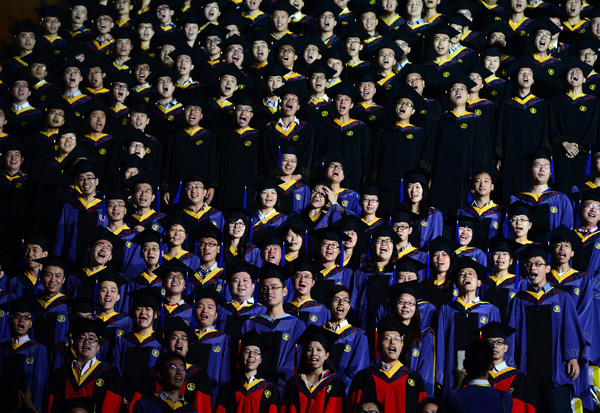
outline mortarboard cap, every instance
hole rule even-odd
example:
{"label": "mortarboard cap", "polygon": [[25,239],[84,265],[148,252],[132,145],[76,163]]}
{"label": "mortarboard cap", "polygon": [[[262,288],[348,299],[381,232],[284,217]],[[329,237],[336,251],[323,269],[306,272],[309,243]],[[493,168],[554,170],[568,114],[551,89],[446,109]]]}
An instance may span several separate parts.
{"label": "mortarboard cap", "polygon": [[364,233],[370,227],[365,222],[358,218],[354,215],[348,214],[340,220],[335,223],[335,227],[342,231],[342,232],[347,231],[353,231],[360,235]]}
{"label": "mortarboard cap", "polygon": [[104,323],[99,320],[93,320],[85,318],[78,318],[74,323],[72,329],[72,336],[75,337],[85,333],[94,333],[98,338],[102,337],[104,330]]}
{"label": "mortarboard cap", "polygon": [[418,112],[424,107],[426,103],[424,99],[420,94],[415,91],[415,89],[407,85],[403,85],[399,90],[395,98],[396,102],[401,99],[408,99],[411,101],[416,112]]}
{"label": "mortarboard cap", "polygon": [[156,231],[155,231],[150,228],[146,229],[137,235],[132,239],[132,242],[138,245],[142,246],[146,243],[154,242],[155,243],[160,244],[161,238],[162,240],[162,235]]}
{"label": "mortarboard cap", "polygon": [[199,287],[195,289],[194,293],[188,295],[185,299],[190,305],[194,306],[199,300],[204,299],[212,299],[217,306],[223,305],[226,301],[224,297],[220,294],[212,287]]}
{"label": "mortarboard cap", "polygon": [[[396,300],[400,295],[404,294],[408,294],[412,295],[415,299],[417,301],[421,299],[423,295],[423,289],[418,280],[414,280],[412,281],[408,281],[403,283],[399,283],[392,286],[390,288],[388,295],[391,303]],[[402,271],[407,271],[406,269]]]}
{"label": "mortarboard cap", "polygon": [[374,240],[379,237],[390,237],[394,245],[398,244],[402,241],[395,231],[387,224],[383,224],[376,227],[372,232],[372,239]]}
{"label": "mortarboard cap", "polygon": [[206,222],[198,227],[196,231],[196,238],[199,240],[203,238],[209,238],[214,239],[220,246],[222,239],[222,231],[215,225],[210,222]]}
{"label": "mortarboard cap", "polygon": [[289,266],[290,270],[292,274],[299,271],[307,271],[314,275],[318,274],[322,270],[322,265],[318,263],[314,260],[306,256],[302,256],[292,261]]}
{"label": "mortarboard cap", "polygon": [[102,282],[107,281],[114,282],[119,288],[127,283],[127,279],[126,279],[117,271],[110,267],[106,267],[97,273],[98,277],[98,285]]}
{"label": "mortarboard cap", "polygon": [[525,247],[519,254],[522,259],[526,259],[534,257],[542,257],[547,259],[548,255],[548,248],[544,245],[532,243]]}
{"label": "mortarboard cap", "polygon": [[458,276],[460,271],[468,268],[473,269],[476,273],[479,280],[485,279],[489,272],[488,268],[480,264],[472,258],[466,256],[462,256],[457,259],[453,265],[452,270],[452,274],[454,281],[458,280]]}
{"label": "mortarboard cap", "polygon": [[[161,308],[162,298],[160,288],[156,287],[146,287],[141,289],[129,292],[128,295],[133,298],[134,306],[147,306],[151,308],[155,311],[157,311]],[[176,259],[170,260],[172,261]]]}
{"label": "mortarboard cap", "polygon": [[266,175],[252,182],[251,185],[256,189],[257,193],[259,193],[264,190],[269,189],[273,189],[277,190],[283,182],[282,180],[276,177],[270,175]]}
{"label": "mortarboard cap", "polygon": [[392,211],[390,219],[392,224],[397,223],[407,223],[410,225],[413,221],[412,217],[412,213],[406,210],[402,209],[396,209]]}
{"label": "mortarboard cap", "polygon": [[449,255],[453,255],[456,250],[460,248],[460,244],[447,238],[442,236],[438,236],[429,242],[427,246],[427,251],[431,256],[434,252],[445,251]]}
{"label": "mortarboard cap", "polygon": [[285,287],[286,280],[292,275],[286,269],[277,265],[267,262],[262,265],[259,271],[259,279],[261,283],[268,279],[276,278],[280,280]]}
{"label": "mortarboard cap", "polygon": [[508,252],[512,258],[516,253],[521,246],[521,244],[507,238],[503,237],[498,234],[489,240],[489,250],[492,255],[495,252]]}
{"label": "mortarboard cap", "polygon": [[260,348],[261,352],[266,353],[267,349],[270,349],[271,347],[265,339],[255,330],[250,330],[241,336],[241,344],[240,349],[242,350],[248,346],[254,346]]}
{"label": "mortarboard cap", "polygon": [[39,26],[38,26],[30,19],[26,19],[9,28],[10,32],[15,36],[17,36],[23,32],[28,32],[33,33],[37,36],[41,36],[42,32]]}
{"label": "mortarboard cap", "polygon": [[471,333],[473,336],[480,337],[483,339],[489,339],[500,338],[505,339],[517,331],[517,329],[511,327],[505,324],[500,323],[496,321],[492,321],[480,328]]}
{"label": "mortarboard cap", "polygon": [[254,281],[258,279],[259,268],[254,265],[247,262],[243,260],[234,259],[226,264],[224,274],[228,282],[230,281],[232,276],[239,273],[247,273]]}
{"label": "mortarboard cap", "polygon": [[536,159],[546,159],[551,162],[552,156],[551,149],[548,147],[540,145],[533,145],[522,157],[522,159],[532,164]]}
{"label": "mortarboard cap", "polygon": [[574,231],[570,229],[563,225],[558,226],[548,234],[550,247],[557,243],[566,241],[570,243],[573,250],[577,251],[581,245],[581,240]]}
{"label": "mortarboard cap", "polygon": [[265,248],[270,245],[276,245],[283,246],[284,240],[283,242],[284,236],[274,227],[268,226],[256,232],[253,238],[253,243],[261,250]]}
{"label": "mortarboard cap", "polygon": [[[420,271],[424,270],[427,266],[427,265],[419,261],[407,256],[403,256],[403,257],[396,261],[396,272],[410,272],[416,274]],[[407,284],[406,282],[401,284]]]}
{"label": "mortarboard cap", "polygon": [[383,332],[397,332],[400,336],[404,336],[406,334],[410,332],[410,327],[406,325],[401,321],[394,317],[388,316],[380,321],[377,326],[377,329],[379,333],[379,337],[383,337]]}
{"label": "mortarboard cap", "polygon": [[323,346],[326,351],[329,351],[333,346],[336,341],[339,337],[336,333],[325,329],[321,326],[318,326],[314,324],[309,324],[306,329],[298,339],[297,343],[302,346],[305,350],[310,342],[319,342]]}

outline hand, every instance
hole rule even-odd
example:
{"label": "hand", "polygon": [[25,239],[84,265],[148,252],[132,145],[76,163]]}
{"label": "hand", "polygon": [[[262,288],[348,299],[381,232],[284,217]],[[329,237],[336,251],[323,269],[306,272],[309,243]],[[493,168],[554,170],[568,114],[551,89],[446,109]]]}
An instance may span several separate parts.
{"label": "hand", "polygon": [[141,225],[138,225],[133,228],[139,233],[143,232],[145,229],[145,227]]}
{"label": "hand", "polygon": [[20,405],[25,407],[31,411],[36,413],[39,412],[39,411],[34,404],[33,404],[31,391],[29,387],[27,385],[25,392],[19,391],[19,403]]}
{"label": "hand", "polygon": [[500,161],[497,161],[495,166],[498,171],[501,171],[502,165],[502,161],[498,160]]}
{"label": "hand", "polygon": [[167,205],[169,205],[170,201],[170,193],[167,191],[166,190],[163,194],[163,202]]}
{"label": "hand", "polygon": [[563,148],[565,149],[566,155],[569,158],[573,158],[579,153],[579,149],[577,143],[563,142]]}
{"label": "hand", "polygon": [[332,206],[337,204],[337,196],[330,188],[325,186],[324,189],[326,197],[328,201],[331,205]]}
{"label": "hand", "polygon": [[572,359],[567,362],[567,373],[572,381],[575,381],[579,375],[580,371],[580,367],[577,359]]}
{"label": "hand", "polygon": [[294,174],[293,176],[292,174],[292,179],[296,180],[294,181],[299,181],[304,177],[300,174]]}
{"label": "hand", "polygon": [[205,200],[206,204],[210,205],[214,197],[215,190],[213,189],[215,188],[208,188],[207,191],[206,198]]}

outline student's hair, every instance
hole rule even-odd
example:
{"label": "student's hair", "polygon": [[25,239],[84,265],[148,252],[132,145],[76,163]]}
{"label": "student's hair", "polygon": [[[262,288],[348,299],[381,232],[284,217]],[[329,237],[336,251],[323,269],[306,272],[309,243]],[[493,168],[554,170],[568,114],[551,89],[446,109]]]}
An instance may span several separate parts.
{"label": "student's hair", "polygon": [[165,373],[168,365],[174,361],[177,360],[181,361],[185,366],[185,359],[182,355],[172,352],[168,352],[160,355],[157,360],[156,365],[156,371],[158,372]]}
{"label": "student's hair", "polygon": [[423,191],[422,199],[419,202],[419,218],[422,219],[427,217],[428,211],[432,204],[431,205],[430,191],[427,182],[421,182],[421,180],[416,180],[413,182],[409,182],[407,179],[404,183],[404,190],[402,208],[411,211],[411,205],[410,198],[408,195],[408,183],[420,183]]}
{"label": "student's hair", "polygon": [[[298,374],[306,374],[310,373],[310,369],[307,362],[305,358],[307,346],[303,349],[298,368]],[[330,354],[328,358],[324,361],[323,368],[324,370],[328,370],[330,372],[335,373],[336,371],[332,363],[331,357],[331,353],[328,348],[326,351]]]}
{"label": "student's hair", "polygon": [[[369,272],[373,273],[378,272],[378,267],[376,258],[375,253],[375,241],[373,240],[370,246],[370,255],[365,262],[363,268],[365,272]],[[393,247],[392,255],[388,264],[389,266],[396,261],[398,257],[398,250],[396,244]]]}
{"label": "student's hair", "polygon": [[362,405],[363,406],[366,404],[371,404],[375,405],[378,412],[381,413],[385,413],[385,409],[382,403],[380,402],[376,399],[362,399],[362,400],[357,406],[355,411],[359,411],[359,409],[363,409]]}
{"label": "student's hair", "polygon": [[[400,358],[401,362],[406,365],[410,365],[412,355],[412,351],[413,347],[421,342],[421,314],[417,303],[415,310],[415,314],[411,319],[409,323],[410,332],[404,335],[403,347]],[[401,296],[397,295],[394,300],[390,300],[390,307],[396,307],[395,301]],[[392,312],[396,318],[395,312]],[[415,302],[417,301],[415,298]]]}
{"label": "student's hair", "polygon": [[[263,191],[258,191],[257,190],[255,199],[253,205],[253,209],[254,213],[257,213],[260,208],[260,193]],[[280,211],[280,196],[279,191],[275,190],[277,198],[274,208],[275,210]],[[271,188],[266,188],[269,189]]]}
{"label": "student's hair", "polygon": [[471,379],[485,376],[489,370],[493,362],[493,350],[491,346],[487,341],[478,339],[480,340],[473,340],[467,344],[465,355],[464,367],[468,375]]}
{"label": "student's hair", "polygon": [[349,290],[346,286],[340,284],[338,285],[334,285],[330,290],[328,294],[328,303],[330,303],[334,296],[341,292],[346,292],[350,298],[351,294]]}
{"label": "student's hair", "polygon": [[427,404],[435,404],[438,408],[440,404],[440,403],[436,398],[432,397],[425,397],[417,406],[417,413],[423,413],[424,409]]}
{"label": "student's hair", "polygon": [[[248,245],[250,229],[251,229],[249,224],[246,220],[245,223],[246,223],[244,232],[238,244],[237,255],[233,258],[238,258],[243,259],[246,253],[246,249]],[[221,254],[226,254],[222,257],[226,257],[230,247],[231,243],[231,236],[229,235],[229,231],[224,228],[223,237],[224,235],[223,245],[221,250]],[[229,222],[235,221],[237,220],[229,219],[226,222],[227,229]]]}

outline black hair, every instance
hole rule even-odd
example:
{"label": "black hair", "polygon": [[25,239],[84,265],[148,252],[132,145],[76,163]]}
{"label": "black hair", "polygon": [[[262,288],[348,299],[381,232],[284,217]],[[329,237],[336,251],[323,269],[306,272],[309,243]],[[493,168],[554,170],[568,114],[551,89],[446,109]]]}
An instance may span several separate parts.
{"label": "black hair", "polygon": [[465,354],[464,367],[468,375],[471,379],[486,376],[493,362],[493,350],[489,342],[482,340],[473,340],[467,345]]}
{"label": "black hair", "polygon": [[181,355],[177,353],[172,352],[168,352],[160,355],[157,360],[156,365],[156,371],[164,374],[169,363],[171,363],[176,360],[181,361],[186,366],[185,358]]}

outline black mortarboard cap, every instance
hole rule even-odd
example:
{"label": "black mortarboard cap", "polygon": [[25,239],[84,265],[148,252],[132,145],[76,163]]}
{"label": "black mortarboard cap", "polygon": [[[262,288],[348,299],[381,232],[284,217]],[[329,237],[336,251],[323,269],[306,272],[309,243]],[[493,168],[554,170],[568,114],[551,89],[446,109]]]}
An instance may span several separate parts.
{"label": "black mortarboard cap", "polygon": [[306,101],[307,91],[305,87],[299,82],[288,82],[274,91],[275,96],[282,97],[289,94],[297,96],[300,102]]}
{"label": "black mortarboard cap", "polygon": [[0,153],[4,154],[9,151],[19,151],[22,153],[26,150],[26,145],[24,141],[19,138],[13,136],[6,138],[4,142],[0,146]]}
{"label": "black mortarboard cap", "polygon": [[290,71],[280,64],[276,62],[273,62],[268,64],[265,70],[262,74],[261,76],[263,80],[269,79],[267,78],[269,77],[283,77]]}
{"label": "black mortarboard cap", "polygon": [[69,170],[69,174],[73,179],[80,175],[86,173],[90,172],[95,174],[96,168],[95,164],[93,162],[86,160],[81,160],[72,166]]}
{"label": "black mortarboard cap", "polygon": [[70,264],[61,257],[54,255],[50,255],[52,256],[45,257],[37,261],[45,267],[50,267],[50,266],[62,268],[64,272],[65,277],[67,277],[70,269]]}
{"label": "black mortarboard cap", "polygon": [[291,272],[294,273],[298,271],[307,271],[315,275],[319,273],[322,269],[322,265],[311,258],[303,256],[296,259],[291,262],[289,267]]}
{"label": "black mortarboard cap", "polygon": [[528,217],[529,218],[531,218],[533,214],[532,207],[532,206],[519,201],[509,204],[507,212],[508,217],[511,217],[517,215],[524,215]]}
{"label": "black mortarboard cap", "polygon": [[[416,298],[414,299],[417,301],[421,299],[423,295],[423,289],[418,280],[414,280],[412,281],[408,281],[403,283],[399,283],[391,286],[388,293],[388,297],[390,298],[390,302],[392,302],[396,299],[403,294],[409,294]],[[404,269],[406,270],[401,271],[413,271]]]}
{"label": "black mortarboard cap", "polygon": [[283,11],[287,12],[289,16],[290,16],[298,12],[298,9],[290,4],[290,2],[286,0],[277,0],[270,9],[270,14],[272,14],[277,10]]}
{"label": "black mortarboard cap", "polygon": [[354,215],[348,214],[340,220],[335,223],[335,227],[340,229],[342,231],[353,231],[360,235],[364,233],[370,227],[365,222],[358,218]]}
{"label": "black mortarboard cap", "polygon": [[111,75],[109,79],[111,85],[114,85],[116,83],[124,83],[129,87],[127,88],[132,88],[135,84],[135,82],[132,76],[127,71],[123,70],[119,70],[111,74]]}
{"label": "black mortarboard cap", "polygon": [[589,200],[593,201],[600,202],[600,188],[594,188],[592,189],[587,189],[581,192],[580,195],[581,199],[581,203],[582,203]]}
{"label": "black mortarboard cap", "polygon": [[326,351],[329,351],[339,337],[337,334],[322,327],[314,324],[309,324],[306,329],[298,339],[297,342],[300,346],[301,345],[305,350],[308,345],[311,342],[317,341],[323,346]]}
{"label": "black mortarboard cap", "polygon": [[98,283],[105,281],[110,281],[115,283],[119,288],[127,283],[127,279],[126,279],[117,271],[110,267],[106,267],[97,273],[98,279]]}
{"label": "black mortarboard cap", "polygon": [[268,279],[275,278],[280,280],[284,286],[286,281],[290,276],[289,272],[284,268],[280,266],[267,262],[262,265],[259,271],[259,278],[261,282]]}
{"label": "black mortarboard cap", "polygon": [[249,263],[244,260],[239,259],[234,259],[226,264],[224,274],[229,282],[232,276],[238,273],[242,273],[243,272],[249,274],[252,280],[257,280],[258,276],[259,268],[254,265]]}
{"label": "black mortarboard cap", "polygon": [[284,182],[280,179],[271,175],[266,175],[254,181],[250,184],[256,189],[257,193],[259,193],[264,190],[269,189],[273,189],[277,190],[279,187],[279,185]]}
{"label": "black mortarboard cap", "polygon": [[468,27],[472,25],[473,23],[465,16],[461,13],[456,12],[452,14],[445,16],[443,20],[444,20],[446,24],[450,25],[451,24],[455,24],[464,27]]}
{"label": "black mortarboard cap", "polygon": [[94,21],[98,19],[98,18],[102,16],[106,16],[110,17],[113,21],[116,20],[117,16],[117,11],[115,7],[106,6],[104,5],[99,4],[95,6],[93,15],[93,19]]}
{"label": "black mortarboard cap", "polygon": [[283,246],[284,238],[282,234],[274,227],[268,226],[256,232],[252,240],[254,244],[262,250],[269,245],[276,245]]}
{"label": "black mortarboard cap", "polygon": [[13,314],[17,312],[25,313],[27,312],[32,314],[36,311],[38,307],[38,303],[32,298],[27,296],[23,296],[15,299],[9,302],[5,308],[9,309],[10,314]]}
{"label": "black mortarboard cap", "polygon": [[452,269],[452,275],[454,280],[458,280],[458,275],[461,270],[469,268],[473,269],[476,273],[479,280],[483,280],[489,272],[488,268],[479,263],[473,259],[467,256],[460,256],[454,263]]}
{"label": "black mortarboard cap", "polygon": [[437,24],[427,30],[427,34],[431,39],[432,41],[435,36],[440,34],[444,34],[449,36],[449,38],[452,38],[460,34],[457,30],[451,27],[446,24]]}
{"label": "black mortarboard cap", "polygon": [[566,241],[570,243],[573,250],[577,251],[581,245],[581,240],[576,234],[573,230],[571,230],[564,225],[560,225],[560,226],[551,231],[548,235],[549,237],[549,242],[550,246],[560,242]]}
{"label": "black mortarboard cap", "polygon": [[551,153],[551,148],[544,146],[538,144],[531,147],[522,157],[522,159],[530,163],[537,159],[546,159],[550,161],[552,158]]}
{"label": "black mortarboard cap", "polygon": [[438,236],[429,242],[427,246],[427,250],[430,255],[436,252],[440,251],[444,251],[450,255],[453,255],[456,250],[460,248],[460,244],[454,241],[442,236]]}
{"label": "black mortarboard cap", "polygon": [[32,32],[37,36],[41,36],[42,32],[39,26],[34,23],[31,19],[26,19],[9,28],[10,32],[15,36],[17,36],[23,32]]}
{"label": "black mortarboard cap", "polygon": [[162,235],[156,231],[150,229],[146,229],[140,233],[133,238],[132,241],[134,243],[141,246],[145,243],[154,242],[160,245],[161,239],[162,239]]}
{"label": "black mortarboard cap", "polygon": [[424,107],[426,103],[424,99],[420,94],[415,91],[415,89],[407,85],[403,85],[399,90],[395,98],[396,102],[401,98],[405,99],[409,99],[411,101],[416,112],[418,112]]}
{"label": "black mortarboard cap", "polygon": [[593,69],[594,68],[590,65],[586,63],[575,57],[571,57],[564,62],[564,66],[563,66],[565,75],[567,73],[569,69],[578,68],[582,71],[583,74],[586,78]]}
{"label": "black mortarboard cap", "polygon": [[383,332],[397,332],[400,336],[404,336],[406,334],[410,332],[410,327],[404,324],[403,322],[396,318],[391,316],[388,316],[380,321],[377,325],[377,329],[379,334],[379,337],[383,337]]}
{"label": "black mortarboard cap", "polygon": [[146,287],[141,289],[129,292],[128,295],[133,298],[134,306],[138,305],[143,306],[147,306],[151,308],[156,311],[159,310],[162,302],[162,298],[161,293],[159,287]]}
{"label": "black mortarboard cap", "polygon": [[[418,272],[424,270],[427,266],[427,265],[419,261],[407,256],[403,256],[403,257],[396,261],[396,271],[399,272],[403,271],[418,274]],[[407,284],[406,282],[401,284]]]}
{"label": "black mortarboard cap", "polygon": [[381,41],[380,40],[374,48],[373,47],[372,55],[376,58],[380,50],[385,48],[393,51],[396,59],[398,60],[405,53],[400,48],[392,39],[388,37],[384,37]]}
{"label": "black mortarboard cap", "polygon": [[548,258],[548,247],[544,245],[532,243],[525,247],[519,254],[521,259],[527,259],[533,257],[541,257]]}
{"label": "black mortarboard cap", "polygon": [[521,246],[521,244],[507,238],[497,235],[489,240],[489,250],[492,255],[495,252],[508,252],[512,258]]}
{"label": "black mortarboard cap", "polygon": [[142,183],[148,184],[152,187],[155,192],[158,186],[158,179],[153,171],[144,171],[130,178],[123,182],[123,185],[130,190],[134,189],[135,185]]}
{"label": "black mortarboard cap", "polygon": [[60,19],[60,18],[64,17],[64,13],[62,9],[55,5],[47,5],[49,6],[44,6],[33,9],[43,18],[50,17],[56,17]]}
{"label": "black mortarboard cap", "polygon": [[444,84],[444,89],[449,90],[453,85],[458,84],[464,84],[467,89],[467,91],[471,89],[476,86],[476,83],[470,79],[467,75],[460,73],[457,74],[448,78],[447,78]]}
{"label": "black mortarboard cap", "polygon": [[84,333],[95,333],[98,338],[102,337],[104,330],[104,323],[99,320],[93,320],[85,318],[77,318],[73,324],[72,328],[72,332],[73,338]]}
{"label": "black mortarboard cap", "polygon": [[385,224],[381,224],[375,228],[372,232],[372,239],[374,240],[379,237],[390,237],[394,245],[395,245],[401,242],[400,238],[397,234],[389,225]]}
{"label": "black mortarboard cap", "polygon": [[297,234],[303,235],[306,231],[307,227],[303,220],[302,220],[298,214],[295,214],[288,217],[285,222],[282,223],[277,229],[280,234],[285,237],[290,229]]}
{"label": "black mortarboard cap", "polygon": [[191,60],[193,65],[198,64],[199,60],[198,53],[191,47],[186,43],[184,44],[178,45],[176,49],[169,54],[170,58],[175,61],[178,57],[183,55],[188,56]]}
{"label": "black mortarboard cap", "polygon": [[243,349],[248,346],[255,346],[259,348],[264,354],[268,348],[269,350],[271,347],[267,341],[255,330],[250,330],[241,336],[241,344],[240,349],[244,350]]}
{"label": "black mortarboard cap", "polygon": [[552,36],[560,32],[560,28],[549,18],[545,16],[535,20],[532,25],[529,31],[531,34],[535,34],[537,31],[544,30],[549,31]]}
{"label": "black mortarboard cap", "polygon": [[206,222],[197,228],[196,233],[196,239],[207,238],[211,238],[215,240],[219,244],[221,244],[222,238],[222,231],[215,225],[210,222]]}
{"label": "black mortarboard cap", "polygon": [[156,70],[152,72],[150,77],[151,83],[155,83],[156,82],[162,77],[167,77],[171,79],[174,83],[177,81],[178,77],[178,73],[174,70],[170,69],[166,67],[161,67]]}
{"label": "black mortarboard cap", "polygon": [[97,241],[104,240],[110,242],[113,248],[113,253],[119,249],[123,247],[124,241],[120,237],[116,235],[105,227],[101,226],[98,226],[95,231],[93,236],[90,241],[89,245],[94,245]]}
{"label": "black mortarboard cap", "polygon": [[216,291],[213,287],[209,286],[210,287],[197,287],[194,292],[186,297],[186,301],[194,307],[195,303],[202,299],[212,299],[217,306],[223,305],[226,301],[224,297]]}
{"label": "black mortarboard cap", "polygon": [[471,334],[477,337],[481,337],[483,339],[487,339],[500,338],[505,339],[517,331],[518,330],[505,324],[500,323],[496,321],[492,321],[485,325],[479,329],[476,330]]}
{"label": "black mortarboard cap", "polygon": [[198,337],[195,333],[186,323],[181,317],[177,316],[175,317],[170,317],[165,320],[163,331],[164,334],[163,339],[163,346],[167,338],[168,340],[168,335],[174,331],[183,331],[188,338],[189,342],[198,342]]}
{"label": "black mortarboard cap", "polygon": [[342,234],[341,230],[333,227],[326,227],[313,231],[318,241],[320,242],[324,240],[335,241],[341,244],[342,240]]}
{"label": "black mortarboard cap", "polygon": [[392,211],[390,219],[392,224],[400,222],[405,223],[411,224],[413,219],[412,218],[411,212],[408,211],[404,209],[396,209]]}
{"label": "black mortarboard cap", "polygon": [[353,101],[357,98],[358,92],[357,88],[351,84],[346,82],[342,82],[331,88],[330,92],[330,96],[334,98],[339,95],[349,96]]}
{"label": "black mortarboard cap", "polygon": [[137,168],[140,172],[147,167],[146,161],[135,154],[131,154],[124,157],[117,165],[120,170],[126,170],[130,168]]}
{"label": "black mortarboard cap", "polygon": [[306,76],[309,77],[316,73],[323,73],[327,79],[331,78],[335,74],[335,70],[328,66],[323,59],[319,59],[308,66],[305,70]]}

